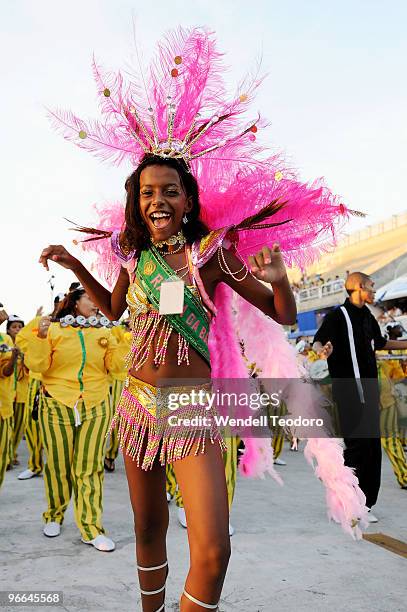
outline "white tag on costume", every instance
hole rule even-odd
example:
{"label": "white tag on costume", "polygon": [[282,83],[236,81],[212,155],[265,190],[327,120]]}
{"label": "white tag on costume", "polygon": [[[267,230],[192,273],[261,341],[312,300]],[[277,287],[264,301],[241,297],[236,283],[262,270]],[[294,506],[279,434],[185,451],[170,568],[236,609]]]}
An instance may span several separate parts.
{"label": "white tag on costume", "polygon": [[184,289],[185,285],[183,281],[179,279],[174,281],[170,279],[162,282],[160,289],[159,315],[174,314],[180,314],[183,312],[184,304]]}

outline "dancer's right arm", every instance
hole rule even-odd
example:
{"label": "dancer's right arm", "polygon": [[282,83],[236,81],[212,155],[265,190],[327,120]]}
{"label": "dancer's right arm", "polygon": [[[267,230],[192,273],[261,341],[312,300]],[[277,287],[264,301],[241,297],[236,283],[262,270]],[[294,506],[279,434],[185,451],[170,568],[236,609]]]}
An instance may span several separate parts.
{"label": "dancer's right arm", "polygon": [[93,302],[97,305],[104,315],[111,320],[118,320],[125,310],[127,306],[126,299],[126,295],[129,284],[128,272],[122,267],[113,291],[111,292],[100,284],[83,265],[79,260],[74,257],[61,245],[51,245],[42,251],[39,261],[49,272],[48,261],[54,261],[63,267],[72,271],[76,276]]}

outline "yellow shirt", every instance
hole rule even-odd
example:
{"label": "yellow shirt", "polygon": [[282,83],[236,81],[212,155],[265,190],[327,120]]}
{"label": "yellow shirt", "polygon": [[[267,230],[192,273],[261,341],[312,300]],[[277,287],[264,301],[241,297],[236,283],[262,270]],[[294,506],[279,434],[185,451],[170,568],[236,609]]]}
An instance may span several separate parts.
{"label": "yellow shirt", "polygon": [[[38,324],[41,317],[37,316],[20,330],[16,337],[16,344],[25,355],[28,349],[28,344],[33,335],[36,335],[38,328]],[[29,379],[41,380],[41,374],[30,370],[29,373]]]}
{"label": "yellow shirt", "polygon": [[[1,351],[0,356],[0,418],[6,419],[13,415],[13,408],[14,392],[13,388],[14,382],[13,372],[10,376],[4,376],[4,369],[10,360],[11,354],[10,352],[2,353]],[[6,334],[0,333],[0,344],[5,344],[11,348],[13,347],[12,339]]]}
{"label": "yellow shirt", "polygon": [[109,386],[108,371],[118,369],[117,358],[117,343],[110,330],[105,328],[87,328],[61,327],[59,323],[52,323],[49,329],[47,338],[42,339],[33,333],[28,343],[28,350],[26,356],[26,363],[30,370],[41,373],[44,388],[49,395],[69,407],[73,407],[79,398],[83,398],[86,407],[90,408],[98,404],[108,396]]}
{"label": "yellow shirt", "polygon": [[111,372],[113,379],[121,381],[124,381],[127,375],[127,369],[125,366],[125,359],[131,348],[131,344],[132,336],[130,332],[126,331],[124,327],[120,325],[112,328],[112,334],[116,339],[118,344],[117,355],[117,361],[119,368]]}

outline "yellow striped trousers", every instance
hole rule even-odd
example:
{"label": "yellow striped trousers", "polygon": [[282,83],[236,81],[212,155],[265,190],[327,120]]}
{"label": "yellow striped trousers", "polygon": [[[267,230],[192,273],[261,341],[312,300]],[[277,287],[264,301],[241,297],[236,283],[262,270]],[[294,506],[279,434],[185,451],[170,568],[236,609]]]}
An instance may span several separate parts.
{"label": "yellow striped trousers", "polygon": [[17,450],[20,443],[22,439],[25,429],[25,402],[14,402],[13,409],[13,427],[12,448],[12,452],[11,461],[17,460]]}
{"label": "yellow striped trousers", "polygon": [[[272,434],[272,439],[271,443],[273,450],[273,459],[275,460],[280,456],[284,446],[285,434],[285,430],[278,424],[270,427]],[[280,417],[287,415],[287,410],[286,406],[284,402],[280,402],[278,408],[274,409],[270,407],[268,410],[268,415],[276,415]],[[272,423],[271,419],[269,422]]]}
{"label": "yellow striped trousers", "polygon": [[[41,385],[41,381],[34,379],[30,379],[26,404],[25,415],[25,433],[26,441],[29,453],[28,462],[28,468],[36,474],[42,473],[43,467],[43,446],[39,423],[39,415],[38,420],[34,420],[32,417],[35,396]],[[42,394],[40,394],[40,399],[38,411],[41,412],[41,402]]]}
{"label": "yellow striped trousers", "polygon": [[46,457],[44,472],[45,491],[48,507],[43,516],[45,522],[53,521],[62,524],[65,512],[73,492],[73,499],[75,520],[84,540],[90,540],[105,532],[102,525],[102,506],[104,471],[103,463],[106,441],[106,436],[112,415],[108,399],[91,408],[87,408],[82,400],[78,401],[77,408],[81,423],[76,427],[74,410],[52,398],[42,395],[42,405],[39,421]]}
{"label": "yellow striped trousers", "polygon": [[11,459],[10,450],[11,446],[11,442],[13,435],[13,417],[3,418],[0,415],[0,488],[2,484],[7,467],[9,464]]}
{"label": "yellow striped trousers", "polygon": [[398,418],[397,405],[395,404],[381,409],[380,416],[380,423],[382,435],[381,439],[381,443],[390,461],[398,483],[402,487],[407,486],[407,464],[402,442],[398,435]]}
{"label": "yellow striped trousers", "polygon": [[[228,450],[224,454],[225,473],[227,489],[229,509],[231,508],[235,492],[237,473],[237,450],[240,439],[235,436],[228,436],[224,438]],[[178,486],[172,464],[167,464],[166,469],[166,490],[175,500],[177,507],[183,507],[183,502],[181,493]]]}
{"label": "yellow striped trousers", "polygon": [[[115,460],[117,458],[119,449],[119,443],[117,429],[118,428],[114,428],[110,433],[106,451],[106,458],[111,460]],[[120,398],[124,384],[124,381],[114,379],[113,382],[111,394],[111,400],[114,413],[114,411],[120,399]]]}

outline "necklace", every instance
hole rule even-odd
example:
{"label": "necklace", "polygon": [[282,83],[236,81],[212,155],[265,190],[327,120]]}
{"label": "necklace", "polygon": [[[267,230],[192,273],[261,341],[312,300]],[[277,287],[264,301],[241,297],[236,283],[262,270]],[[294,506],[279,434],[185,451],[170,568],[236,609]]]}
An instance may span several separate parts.
{"label": "necklace", "polygon": [[[186,239],[183,233],[182,229],[175,235],[171,235],[168,239],[154,243],[155,248],[162,248],[165,246],[173,246],[178,243],[182,246],[186,243]],[[178,251],[172,251],[173,253]]]}
{"label": "necklace", "polygon": [[180,252],[184,249],[184,245],[182,243],[180,246],[175,249],[174,250],[161,253],[163,257],[167,257],[168,255],[172,255]]}
{"label": "necklace", "polygon": [[[241,268],[235,272],[231,270],[226,261],[224,255],[222,245],[220,245],[217,252],[218,260],[220,268],[224,273],[230,275],[234,280],[238,282],[242,282],[248,276],[249,270],[244,262]],[[243,272],[242,278],[238,278],[238,275]]]}

